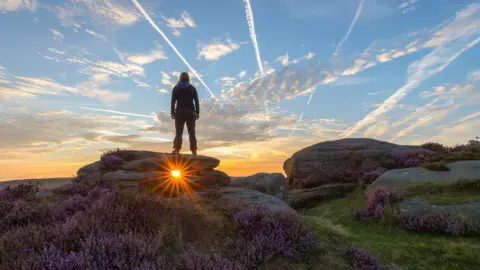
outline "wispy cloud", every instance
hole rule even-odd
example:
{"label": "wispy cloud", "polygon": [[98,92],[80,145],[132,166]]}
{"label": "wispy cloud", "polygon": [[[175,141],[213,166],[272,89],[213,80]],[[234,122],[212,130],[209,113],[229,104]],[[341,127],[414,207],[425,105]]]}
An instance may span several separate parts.
{"label": "wispy cloud", "polygon": [[472,81],[480,81],[480,69],[478,69],[471,71],[468,75],[468,79]]}
{"label": "wispy cloud", "polygon": [[197,45],[198,49],[198,54],[197,59],[201,59],[203,58],[207,61],[215,61],[239,49],[240,48],[240,44],[230,39],[228,39],[224,42],[216,40],[208,44],[204,44],[200,43]]}
{"label": "wispy cloud", "polygon": [[194,69],[177,49],[164,33],[155,23],[143,8],[138,2],[137,0],[132,0],[132,1],[142,14],[145,18],[150,24],[162,37],[169,45],[181,59],[190,70],[196,75],[198,79],[202,84],[209,92],[212,98],[215,98],[215,96],[208,86],[205,83],[197,73],[195,69]]}
{"label": "wispy cloud", "polygon": [[60,32],[57,30],[53,29],[49,29],[50,33],[51,31],[52,37],[53,39],[57,41],[63,41],[64,37],[64,35]]}
{"label": "wispy cloud", "polygon": [[21,9],[28,9],[32,11],[35,11],[37,7],[37,0],[4,0],[0,1],[0,11],[15,11]]}
{"label": "wispy cloud", "polygon": [[85,29],[85,32],[89,34],[102,40],[106,40],[106,36],[98,33],[90,29]]}
{"label": "wispy cloud", "polygon": [[408,0],[399,5],[399,9],[401,10],[402,14],[406,14],[410,12],[415,10],[417,8],[413,5],[419,1],[420,0]]}
{"label": "wispy cloud", "polygon": [[333,55],[336,56],[338,56],[344,44],[350,35],[354,27],[358,21],[362,13],[363,8],[364,4],[364,0],[360,0],[360,2],[354,17],[351,23],[347,32],[343,38],[338,44],[336,47]]}
{"label": "wispy cloud", "polygon": [[93,111],[103,112],[121,115],[138,117],[145,118],[154,119],[155,117],[155,115],[149,115],[132,113],[124,112],[120,111],[103,109],[87,107],[79,106],[68,106],[71,107]]}
{"label": "wispy cloud", "polygon": [[260,73],[263,77],[264,71],[262,62],[258,45],[256,33],[253,13],[250,2],[249,0],[244,0],[245,6],[246,17],[247,23],[249,27],[250,35],[254,49],[258,66]]}
{"label": "wispy cloud", "polygon": [[478,21],[478,15],[479,4],[472,4],[465,9],[458,13],[455,19],[437,33],[449,33],[452,35],[447,37],[442,34],[442,40],[434,50],[420,60],[413,63],[409,66],[407,73],[407,79],[404,85],[400,88],[392,95],[384,101],[382,105],[370,113],[364,118],[341,134],[340,137],[348,137],[357,132],[361,129],[375,122],[386,113],[391,110],[407,95],[414,90],[424,81],[436,74],[442,71],[451,63],[464,52],[478,44],[480,40],[478,29],[475,31],[463,31],[461,35],[450,30],[463,26],[463,28],[471,29]]}
{"label": "wispy cloud", "polygon": [[161,48],[153,49],[150,53],[146,54],[133,54],[127,57],[127,60],[131,62],[139,65],[143,65],[152,63],[157,60],[167,60],[168,58],[166,54]]}
{"label": "wispy cloud", "polygon": [[120,26],[130,26],[135,24],[139,19],[139,15],[128,6],[120,4],[118,1],[104,0],[77,0],[73,1],[65,2],[67,4],[63,7],[58,7],[56,13],[63,26],[78,25],[78,21],[86,20],[88,19],[99,26],[103,26],[111,29]]}
{"label": "wispy cloud", "polygon": [[187,27],[194,28],[196,27],[196,23],[187,11],[183,11],[180,19],[162,17],[167,23],[167,27],[171,28],[172,30],[173,35],[178,36],[182,35],[179,29],[182,29]]}

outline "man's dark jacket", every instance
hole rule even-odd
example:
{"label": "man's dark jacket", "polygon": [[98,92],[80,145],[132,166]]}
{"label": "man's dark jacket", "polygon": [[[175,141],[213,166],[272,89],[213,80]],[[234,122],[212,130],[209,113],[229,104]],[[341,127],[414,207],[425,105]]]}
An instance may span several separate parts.
{"label": "man's dark jacket", "polygon": [[172,92],[171,107],[171,114],[174,115],[177,110],[184,110],[186,109],[194,111],[198,116],[200,112],[198,96],[196,88],[188,82],[181,82],[175,86]]}

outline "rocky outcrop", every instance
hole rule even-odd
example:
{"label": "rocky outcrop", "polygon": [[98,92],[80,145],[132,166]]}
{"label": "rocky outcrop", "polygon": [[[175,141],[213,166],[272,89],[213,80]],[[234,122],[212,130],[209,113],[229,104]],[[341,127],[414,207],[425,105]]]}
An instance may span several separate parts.
{"label": "rocky outcrop", "polygon": [[346,193],[353,191],[357,186],[356,184],[352,183],[345,184],[337,184],[327,185],[315,188],[309,189],[302,189],[292,190],[289,195],[288,198],[294,208],[298,209],[302,208],[306,208],[312,205],[321,201],[325,201],[333,199],[340,198],[344,197]]}
{"label": "rocky outcrop", "polygon": [[267,194],[274,196],[280,199],[285,201],[288,194],[289,188],[284,175],[280,173],[259,173],[254,175],[246,177],[236,177],[232,179],[229,186],[234,187],[241,187],[251,189]]}
{"label": "rocky outcrop", "polygon": [[311,177],[321,185],[338,182],[331,176],[338,172],[347,171],[353,166],[360,171],[368,171],[380,166],[379,162],[385,154],[401,151],[418,151],[427,153],[431,153],[431,151],[415,146],[409,146],[399,145],[367,138],[351,138],[338,140],[322,142],[303,149],[294,154],[293,156],[285,161],[283,167],[290,185],[295,186]]}
{"label": "rocky outcrop", "polygon": [[274,212],[288,213],[296,215],[297,213],[286,203],[280,199],[274,196],[256,191],[256,190],[241,188],[229,187],[225,187],[219,189],[215,191],[219,196],[219,200],[222,201],[222,200],[237,201],[243,203],[265,207]]}
{"label": "rocky outcrop", "polygon": [[395,169],[386,172],[382,175],[367,188],[367,193],[377,188],[387,188],[398,191],[402,191],[410,187],[428,184],[439,184],[444,185],[453,184],[461,180],[476,180],[480,179],[480,161],[476,160],[469,161],[459,161],[447,164],[449,171],[432,171],[422,168],[417,168]]}
{"label": "rocky outcrop", "polygon": [[193,190],[201,190],[213,186],[218,187],[227,186],[230,181],[230,177],[226,174],[220,171],[214,169],[219,165],[220,161],[215,158],[204,156],[182,155],[176,155],[146,151],[123,150],[110,153],[109,155],[114,155],[116,161],[115,166],[109,166],[108,162],[109,158],[105,158],[105,161],[98,161],[85,166],[78,170],[77,175],[77,181],[84,182],[89,181],[93,178],[97,180],[111,182],[122,187],[133,187],[145,184],[145,186],[168,186],[163,184],[167,181],[179,181],[171,176],[171,171],[176,170],[180,170],[182,175],[182,180],[189,184]]}

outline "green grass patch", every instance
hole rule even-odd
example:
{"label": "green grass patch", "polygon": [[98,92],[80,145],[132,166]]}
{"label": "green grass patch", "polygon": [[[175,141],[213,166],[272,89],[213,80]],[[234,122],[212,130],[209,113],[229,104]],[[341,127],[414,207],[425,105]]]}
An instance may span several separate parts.
{"label": "green grass patch", "polygon": [[460,204],[471,203],[480,201],[480,180],[475,181],[461,181],[457,183],[450,185],[426,184],[413,187],[407,189],[408,198],[423,200],[433,204],[446,205]]}
{"label": "green grass patch", "polygon": [[305,212],[306,220],[316,220],[311,217],[321,217],[319,224],[333,224],[342,230],[334,230],[321,228],[318,233],[329,231],[341,235],[346,244],[357,245],[370,251],[379,257],[382,263],[387,264],[394,263],[399,265],[404,269],[436,269],[440,270],[447,269],[476,269],[480,263],[480,240],[473,238],[460,238],[428,234],[419,234],[407,231],[396,226],[391,219],[396,217],[394,208],[393,213],[380,222],[372,220],[364,221],[354,221],[351,216],[359,209],[365,207],[367,199],[362,192],[355,192],[342,199],[336,200],[320,205]]}

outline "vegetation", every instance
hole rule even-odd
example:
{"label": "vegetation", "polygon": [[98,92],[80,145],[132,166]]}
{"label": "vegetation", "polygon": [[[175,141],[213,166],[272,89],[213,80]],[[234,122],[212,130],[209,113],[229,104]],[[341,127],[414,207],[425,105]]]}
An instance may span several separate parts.
{"label": "vegetation", "polygon": [[195,204],[189,201],[169,202],[156,196],[116,188],[108,183],[90,181],[89,184],[74,183],[67,187],[55,191],[56,196],[49,198],[41,198],[36,195],[38,187],[30,185],[24,185],[0,191],[0,269],[248,269],[255,268],[268,261],[281,259],[290,262],[307,262],[309,257],[317,251],[315,235],[307,230],[302,220],[292,215],[284,214],[275,214],[263,208],[237,204],[218,204],[211,200],[200,200]]}
{"label": "vegetation", "polygon": [[[354,220],[352,216],[363,208],[368,199],[360,189],[344,198],[328,202],[304,212],[306,220],[316,220],[315,225],[328,224],[323,231],[329,231],[331,235],[335,235],[335,239],[348,247],[356,247],[370,251],[371,255],[376,257],[381,265],[393,263],[404,269],[436,269],[440,270],[447,269],[475,269],[480,263],[480,259],[477,255],[480,251],[480,242],[474,237],[456,237],[438,234],[421,233],[407,230],[399,225],[399,214],[396,206],[384,208],[382,217],[378,218],[374,217],[359,221]],[[389,195],[382,198],[391,198]]]}

